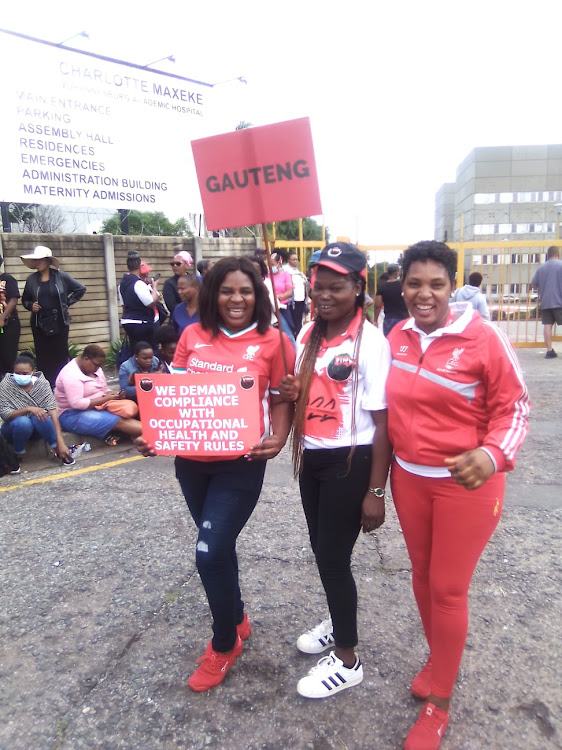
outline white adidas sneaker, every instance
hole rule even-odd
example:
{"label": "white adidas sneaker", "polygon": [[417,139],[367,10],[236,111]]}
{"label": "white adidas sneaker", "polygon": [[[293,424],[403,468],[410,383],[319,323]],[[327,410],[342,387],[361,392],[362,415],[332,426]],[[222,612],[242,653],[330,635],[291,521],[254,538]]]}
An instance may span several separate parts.
{"label": "white adidas sneaker", "polygon": [[298,682],[297,690],[300,695],[307,698],[319,699],[331,696],[345,689],[361,683],[363,679],[363,670],[360,659],[356,656],[355,665],[351,668],[345,667],[342,661],[332,651],[329,655],[320,659],[316,666],[311,669],[308,674]]}
{"label": "white adidas sneaker", "polygon": [[330,618],[320,623],[319,625],[303,634],[298,639],[296,645],[301,652],[309,654],[317,654],[322,652],[331,647],[334,643],[332,620]]}

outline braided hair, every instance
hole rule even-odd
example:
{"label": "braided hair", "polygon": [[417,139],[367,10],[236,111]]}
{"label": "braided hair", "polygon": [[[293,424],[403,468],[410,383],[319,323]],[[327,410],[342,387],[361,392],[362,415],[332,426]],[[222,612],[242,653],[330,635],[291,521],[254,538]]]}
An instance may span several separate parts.
{"label": "braided hair", "polygon": [[[321,318],[317,317],[297,364],[300,377],[300,389],[295,408],[292,435],[292,454],[294,474],[297,478],[302,469],[303,436],[305,431],[305,422],[311,386],[315,371],[316,362],[321,345],[327,331],[327,322]],[[357,435],[355,413],[356,409],[358,385],[358,361],[365,318],[364,311],[358,333],[354,345],[353,358],[355,362],[352,374],[351,425],[351,446],[347,461],[347,473],[349,473],[352,458],[356,447]],[[360,284],[361,290],[355,300],[355,309],[364,309],[366,284],[363,276],[356,272],[352,272],[347,275],[351,282]]]}

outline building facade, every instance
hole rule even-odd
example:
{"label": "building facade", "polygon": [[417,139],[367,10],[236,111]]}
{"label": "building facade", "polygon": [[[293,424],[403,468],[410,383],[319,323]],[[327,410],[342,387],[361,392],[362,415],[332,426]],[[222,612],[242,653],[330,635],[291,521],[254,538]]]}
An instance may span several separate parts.
{"label": "building facade", "polygon": [[[556,239],[557,222],[562,205],[562,145],[510,146],[476,148],[457,166],[455,183],[446,183],[436,192],[435,239],[453,241],[486,241],[539,239]],[[461,215],[463,228],[461,239]]]}
{"label": "building facade", "polygon": [[[562,217],[562,145],[481,147],[473,149],[456,169],[456,182],[443,184],[436,194],[434,236],[438,241],[459,242],[490,242],[491,247],[467,248],[465,258],[465,274],[473,269],[481,271],[484,277],[483,291],[497,300],[508,297],[530,298],[532,292],[529,282],[539,264],[544,261],[546,247],[556,242],[559,235],[559,223]],[[544,241],[545,247],[525,246],[529,240]],[[510,241],[504,250],[498,243]]]}

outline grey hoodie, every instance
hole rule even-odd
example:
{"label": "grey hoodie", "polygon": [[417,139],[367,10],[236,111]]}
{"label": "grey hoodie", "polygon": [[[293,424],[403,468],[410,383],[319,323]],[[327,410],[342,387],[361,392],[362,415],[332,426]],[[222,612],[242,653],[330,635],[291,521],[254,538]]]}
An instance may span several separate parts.
{"label": "grey hoodie", "polygon": [[466,284],[455,292],[453,295],[453,301],[458,302],[465,301],[469,301],[474,309],[477,310],[484,319],[489,320],[490,317],[485,296],[481,293],[479,288],[468,284]]}

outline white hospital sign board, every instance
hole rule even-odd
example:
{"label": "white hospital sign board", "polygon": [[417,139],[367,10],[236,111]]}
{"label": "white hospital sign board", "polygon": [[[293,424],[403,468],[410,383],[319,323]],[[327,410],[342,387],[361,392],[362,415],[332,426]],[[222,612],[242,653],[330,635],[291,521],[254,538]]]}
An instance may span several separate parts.
{"label": "white hospital sign board", "polygon": [[210,111],[211,85],[160,72],[0,30],[0,69],[4,71],[0,81],[2,112],[0,119],[0,145],[2,156],[0,175],[0,201],[132,209],[147,211],[162,211],[173,218],[202,210],[190,143],[191,140],[212,134]]}

